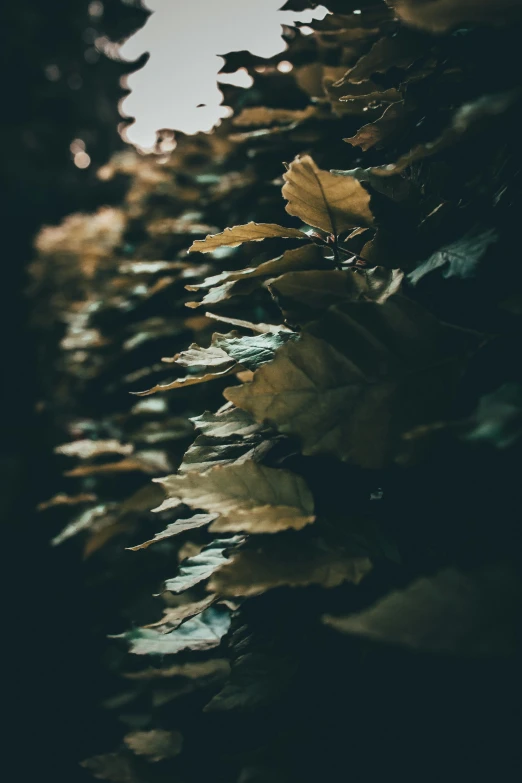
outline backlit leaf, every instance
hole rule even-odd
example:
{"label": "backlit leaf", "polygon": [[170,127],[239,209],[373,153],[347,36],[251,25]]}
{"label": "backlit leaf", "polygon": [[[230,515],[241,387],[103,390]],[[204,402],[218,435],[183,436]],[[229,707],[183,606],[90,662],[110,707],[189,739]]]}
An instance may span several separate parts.
{"label": "backlit leaf", "polygon": [[200,252],[204,253],[211,252],[222,247],[236,247],[246,242],[255,241],[259,241],[269,238],[280,238],[307,239],[306,234],[296,229],[283,227],[276,224],[266,223],[258,223],[250,222],[248,224],[225,229],[222,233],[207,236],[204,240],[196,240],[189,249],[189,252]]}
{"label": "backlit leaf", "polygon": [[373,217],[369,207],[370,197],[368,193],[357,180],[337,176],[318,168],[310,156],[306,155],[293,160],[283,178],[285,182],[282,191],[283,196],[288,202],[285,209],[289,214],[297,216],[306,223],[334,235],[356,226],[373,224]]}

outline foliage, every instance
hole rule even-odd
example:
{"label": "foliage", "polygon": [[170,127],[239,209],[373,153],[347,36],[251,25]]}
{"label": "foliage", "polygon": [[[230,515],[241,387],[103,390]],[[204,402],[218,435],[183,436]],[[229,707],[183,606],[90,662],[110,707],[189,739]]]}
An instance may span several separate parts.
{"label": "foliage", "polygon": [[[306,34],[288,29],[290,75],[244,56],[255,83],[247,93],[232,87],[226,95],[236,114],[209,135],[178,138],[175,152],[163,160],[122,152],[99,172],[105,180],[124,173],[130,181],[120,209],[73,217],[39,235],[33,274],[37,324],[64,328],[54,372],[48,372],[49,396],[72,441],[56,448],[61,458],[81,460],[68,474],[70,491],[42,504],[64,513],[68,525],[53,541],[81,539],[88,570],[112,608],[113,667],[127,681],[109,703],[130,730],[119,749],[85,762],[98,778],[116,781],[311,781],[334,773],[346,760],[345,738],[352,742],[352,780],[377,779],[373,731],[385,733],[391,714],[382,673],[413,649],[427,655],[428,678],[456,654],[468,660],[499,658],[507,669],[518,659],[516,623],[520,608],[520,552],[514,515],[520,422],[520,367],[515,357],[520,335],[522,275],[514,253],[520,204],[519,78],[511,59],[520,34],[519,17],[510,3],[365,3],[343,4]],[[235,327],[233,332],[212,333],[216,321]],[[415,709],[407,728],[417,738]],[[226,68],[236,67],[239,55],[229,56]]]}

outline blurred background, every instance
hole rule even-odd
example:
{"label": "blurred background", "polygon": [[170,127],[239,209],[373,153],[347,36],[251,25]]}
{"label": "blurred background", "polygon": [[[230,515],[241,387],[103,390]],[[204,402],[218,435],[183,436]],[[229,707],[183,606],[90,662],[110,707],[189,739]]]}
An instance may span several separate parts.
{"label": "blurred background", "polygon": [[[157,142],[157,130],[208,131],[228,113],[220,86],[226,83],[247,89],[251,78],[241,69],[218,76],[226,53],[246,49],[262,59],[285,51],[281,25],[324,17],[325,9],[306,10],[307,3],[289,4],[298,10],[281,10],[282,0],[193,0],[188,4],[178,0],[41,0],[6,0],[1,9],[2,115],[0,130],[0,157],[3,270],[2,286],[3,398],[0,413],[1,445],[0,495],[4,565],[3,667],[5,715],[8,725],[8,752],[17,772],[11,779],[25,781],[42,774],[70,783],[91,778],[76,762],[110,743],[112,727],[98,707],[104,673],[93,661],[99,660],[98,642],[83,633],[90,606],[84,595],[77,561],[66,551],[51,549],[45,520],[35,514],[36,506],[57,483],[54,464],[49,460],[51,434],[38,408],[42,385],[36,369],[37,334],[28,327],[31,305],[26,293],[35,236],[42,226],[56,224],[66,215],[120,202],[125,186],[123,177],[101,182],[96,172],[114,153],[132,143],[140,150],[151,150]],[[171,133],[167,138],[170,149],[175,142]],[[278,68],[292,67],[282,59]]]}

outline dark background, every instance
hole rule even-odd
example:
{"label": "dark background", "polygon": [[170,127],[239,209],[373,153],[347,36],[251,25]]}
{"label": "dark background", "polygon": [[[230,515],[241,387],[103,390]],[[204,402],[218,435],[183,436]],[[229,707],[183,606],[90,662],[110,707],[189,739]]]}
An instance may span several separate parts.
{"label": "dark background", "polygon": [[[43,338],[29,328],[30,304],[27,298],[27,266],[31,259],[33,238],[42,225],[58,223],[64,215],[77,211],[89,211],[102,203],[115,203],[121,195],[118,188],[97,182],[94,170],[124,145],[118,133],[118,101],[124,94],[119,77],[142,65],[115,62],[96,52],[94,38],[104,35],[120,41],[142,25],[147,15],[135,1],[104,0],[103,9],[84,0],[5,0],[0,13],[1,96],[0,163],[2,278],[2,404],[0,408],[0,512],[3,561],[2,630],[2,695],[6,764],[4,771],[14,781],[28,781],[41,777],[70,783],[92,779],[78,764],[78,760],[111,745],[112,726],[99,708],[104,676],[95,640],[81,632],[90,610],[77,561],[48,543],[53,533],[44,517],[34,513],[37,503],[51,496],[58,486],[48,454],[55,439],[52,423],[36,413],[41,383],[36,370],[36,341]],[[84,170],[75,167],[69,146],[76,137],[84,140],[92,164]]]}

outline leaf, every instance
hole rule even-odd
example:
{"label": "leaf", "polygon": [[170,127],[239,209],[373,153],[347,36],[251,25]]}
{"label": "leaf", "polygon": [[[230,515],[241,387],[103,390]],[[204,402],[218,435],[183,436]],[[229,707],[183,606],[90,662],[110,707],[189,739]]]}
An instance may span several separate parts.
{"label": "leaf", "polygon": [[74,496],[70,496],[63,493],[58,493],[46,501],[40,502],[37,507],[37,511],[43,511],[56,506],[72,506],[90,502],[95,502],[97,499],[97,495],[90,493],[80,493]]}
{"label": "leaf", "polygon": [[167,391],[207,382],[233,373],[236,368],[236,363],[217,343],[217,339],[224,336],[216,333],[212,338],[212,345],[208,348],[203,348],[193,343],[188,350],[176,355],[170,362],[182,367],[196,368],[197,372],[165,384],[158,384],[149,390],[132,393],[137,396],[147,396],[154,393]]}
{"label": "leaf", "polygon": [[295,158],[283,176],[285,183],[282,189],[282,196],[287,199],[286,212],[296,216],[309,225],[323,230],[330,234],[337,235],[346,230],[356,226],[373,224],[373,217],[369,207],[370,197],[368,193],[357,180],[337,176],[318,168],[309,155]]}
{"label": "leaf", "polygon": [[311,244],[289,250],[276,258],[261,263],[256,266],[236,271],[226,271],[205,279],[201,284],[186,286],[188,290],[195,291],[203,289],[210,289],[223,284],[251,278],[260,278],[264,279],[291,271],[319,268],[326,264],[320,248],[316,245]]}
{"label": "leaf", "polygon": [[[390,270],[377,267],[373,269],[363,270],[350,269],[346,270],[291,272],[268,282],[269,289],[284,312],[288,321],[302,323],[303,311],[308,320],[317,316],[317,310],[323,310],[339,302],[363,300],[373,300],[381,303],[399,290],[403,276],[401,270]],[[300,305],[309,309],[307,313]]]}
{"label": "leaf", "polygon": [[313,62],[308,64],[294,69],[293,74],[298,86],[312,98],[321,98],[326,95],[325,84],[329,82],[334,82],[338,79],[343,76],[347,69],[343,66],[330,66],[317,62]]}
{"label": "leaf", "polygon": [[522,387],[515,383],[505,383],[494,391],[481,397],[470,428],[464,436],[465,440],[473,442],[481,442],[493,445],[500,449],[508,448],[518,442],[522,434]]}
{"label": "leaf", "polygon": [[338,547],[328,547],[318,540],[304,540],[302,536],[289,536],[281,535],[260,543],[255,542],[254,549],[245,548],[234,554],[229,563],[213,576],[208,588],[223,596],[253,596],[278,587],[300,587],[316,584],[326,588],[336,587],[347,581],[358,584],[371,569],[373,565],[368,557],[355,555]]}
{"label": "leaf", "polygon": [[227,610],[210,607],[201,614],[185,622],[170,633],[163,634],[151,629],[134,629],[118,636],[112,638],[123,638],[130,644],[130,652],[137,655],[163,655],[176,654],[184,650],[203,651],[219,646],[221,640],[228,632],[230,625],[230,614]]}
{"label": "leaf", "polygon": [[185,453],[179,472],[183,473],[195,470],[204,472],[212,467],[217,463],[226,464],[240,460],[261,458],[267,443],[263,438],[263,428],[246,413],[230,406],[227,410],[213,414],[208,412],[199,417],[193,419],[194,424],[201,433]]}
{"label": "leaf", "polygon": [[204,708],[205,712],[254,709],[270,704],[281,698],[291,679],[296,669],[296,662],[288,657],[278,656],[261,652],[249,652],[241,656],[234,662],[231,672],[231,676],[220,692],[216,694]]}
{"label": "leaf", "polygon": [[409,281],[415,285],[427,274],[438,268],[443,268],[442,274],[444,278],[455,277],[466,279],[474,276],[478,264],[490,246],[497,241],[497,236],[494,230],[490,229],[478,234],[464,236],[452,243],[441,248],[433,254],[425,261],[418,265],[414,271],[408,275]]}
{"label": "leaf", "polygon": [[279,350],[274,361],[256,370],[252,383],[225,389],[224,397],[248,412],[258,421],[274,424],[282,434],[298,436],[305,456],[328,453],[368,468],[382,467],[394,457],[403,433],[420,424],[442,418],[451,398],[463,359],[475,340],[470,335],[443,325],[416,304],[401,297],[393,297],[383,304],[357,302],[331,308],[322,319],[309,325],[299,340],[289,342]]}
{"label": "leaf", "polygon": [[287,330],[283,330],[279,332],[259,334],[240,337],[231,335],[215,335],[215,344],[221,349],[242,368],[252,370],[273,359],[276,352],[287,342],[298,337],[295,333]]}
{"label": "leaf", "polygon": [[88,770],[95,777],[99,779],[108,780],[114,783],[141,783],[142,778],[139,778],[130,760],[121,754],[115,753],[110,753],[93,757],[81,762],[81,766]]}
{"label": "leaf", "polygon": [[56,536],[52,539],[51,543],[54,547],[83,531],[87,530],[103,517],[111,515],[111,511],[115,508],[115,504],[101,504],[88,508],[76,517]]}
{"label": "leaf", "polygon": [[442,571],[433,576],[421,578],[404,589],[390,593],[373,606],[360,613],[343,617],[325,617],[326,623],[340,632],[359,635],[378,641],[404,646],[426,652],[477,656],[490,655],[506,655],[514,652],[517,645],[517,629],[521,606],[521,585],[514,569],[508,566],[496,565],[466,574],[453,568]]}
{"label": "leaf", "polygon": [[227,660],[216,658],[205,661],[196,661],[177,664],[164,668],[150,668],[134,672],[129,672],[122,675],[129,679],[136,680],[169,679],[177,677],[191,679],[196,679],[210,677],[215,675],[225,677],[230,672],[230,666]]}
{"label": "leaf", "polygon": [[298,475],[286,470],[269,468],[251,461],[246,461],[240,464],[219,465],[202,474],[189,473],[169,476],[159,481],[165,488],[169,496],[174,496],[193,508],[201,508],[220,515],[210,529],[221,532],[243,531],[259,533],[272,533],[291,528],[297,530],[314,521],[314,505],[312,496],[304,480]]}
{"label": "leaf", "polygon": [[157,450],[144,450],[135,453],[133,457],[126,458],[119,461],[101,464],[81,465],[63,474],[68,477],[77,477],[134,472],[142,472],[146,474],[152,474],[170,469],[167,457],[166,452]]}
{"label": "leaf", "polygon": [[222,567],[228,560],[226,553],[242,541],[241,537],[235,537],[228,539],[216,539],[195,556],[183,561],[179,569],[179,575],[165,581],[165,590],[175,593],[182,592],[209,578],[213,572]]}
{"label": "leaf", "polygon": [[515,104],[518,98],[518,91],[508,91],[488,95],[484,95],[461,106],[455,113],[449,126],[436,138],[432,141],[419,144],[403,155],[395,162],[384,166],[374,167],[371,171],[377,176],[386,177],[399,174],[414,163],[435,154],[460,141],[463,136],[479,127],[489,125],[497,116],[505,113]]}
{"label": "leaf", "polygon": [[359,146],[364,152],[375,146],[382,146],[383,142],[400,133],[403,126],[406,114],[404,101],[399,101],[390,104],[385,110],[379,119],[372,123],[367,124],[358,130],[355,136],[343,139],[353,146]]}
{"label": "leaf", "polygon": [[137,755],[149,757],[150,761],[155,762],[170,758],[177,756],[181,752],[183,743],[183,738],[180,732],[176,731],[169,731],[157,729],[146,731],[136,731],[126,735],[124,738],[125,745]]}
{"label": "leaf", "polygon": [[350,94],[340,97],[339,99],[351,113],[362,113],[369,110],[380,108],[384,105],[401,101],[402,97],[400,92],[395,88],[390,88],[382,91],[376,90],[372,92],[367,92],[361,95],[354,95]]}
{"label": "leaf", "polygon": [[295,110],[280,108],[254,107],[243,108],[240,114],[232,118],[232,124],[239,127],[269,126],[275,124],[299,123],[313,116],[317,113],[317,107],[309,105],[304,109]]}
{"label": "leaf", "polygon": [[197,514],[187,519],[179,519],[174,522],[169,524],[165,530],[155,535],[153,539],[148,540],[141,544],[131,547],[126,548],[131,551],[136,551],[148,548],[152,544],[166,539],[187,531],[193,529],[208,525],[217,518],[217,515],[207,514]]}
{"label": "leaf", "polygon": [[250,222],[247,224],[224,229],[224,232],[208,236],[203,240],[198,240],[193,243],[188,252],[200,252],[204,253],[211,252],[221,247],[236,247],[246,242],[255,241],[259,241],[269,238],[280,238],[303,239],[307,238],[306,234],[296,229],[283,227],[276,224]]}
{"label": "leaf", "polygon": [[256,422],[245,412],[231,406],[228,409],[221,412],[215,413],[206,412],[198,416],[191,419],[197,430],[207,437],[220,438],[228,438],[232,437],[245,438],[257,434],[261,429],[260,425]]}
{"label": "leaf", "polygon": [[516,23],[522,20],[522,8],[518,0],[471,0],[432,0],[428,2],[421,2],[417,0],[386,0],[398,16],[407,23],[438,33],[443,32],[466,23],[489,24],[495,25]]}
{"label": "leaf", "polygon": [[369,52],[358,59],[356,63],[341,79],[336,82],[335,86],[343,86],[346,82],[356,84],[368,81],[374,73],[385,73],[392,68],[406,68],[410,66],[418,59],[426,54],[427,44],[423,36],[403,28],[398,30],[392,37],[388,36],[380,39],[373,44]]}
{"label": "leaf", "polygon": [[216,599],[216,595],[209,595],[200,601],[185,603],[178,606],[168,607],[164,610],[164,614],[161,619],[142,627],[146,628],[157,628],[163,633],[168,633],[179,626],[185,620],[199,614],[213,604]]}
{"label": "leaf", "polygon": [[383,177],[379,169],[366,168],[357,168],[350,170],[332,170],[333,173],[339,176],[349,176],[363,182],[368,182],[372,189],[381,194],[396,201],[401,201],[408,197],[412,189],[411,182],[398,175],[395,176]]}
{"label": "leaf", "polygon": [[113,453],[113,454],[128,455],[133,454],[134,448],[132,444],[123,444],[114,439],[104,440],[99,440],[83,439],[74,441],[58,446],[54,450],[55,453],[71,457],[77,457],[81,459],[88,459],[102,455]]}
{"label": "leaf", "polygon": [[253,331],[261,334],[269,332],[274,333],[283,331],[288,328],[280,324],[254,323],[241,319],[232,318],[214,314],[209,312],[205,313],[208,318],[235,326]]}
{"label": "leaf", "polygon": [[246,296],[250,294],[260,285],[260,281],[253,279],[239,279],[237,280],[228,282],[212,287],[204,296],[202,300],[186,302],[186,306],[193,309],[203,306],[212,305],[225,301],[233,296]]}

